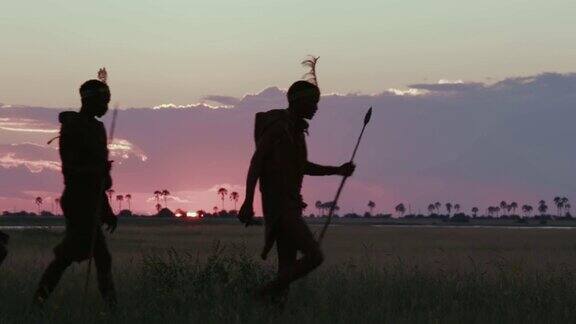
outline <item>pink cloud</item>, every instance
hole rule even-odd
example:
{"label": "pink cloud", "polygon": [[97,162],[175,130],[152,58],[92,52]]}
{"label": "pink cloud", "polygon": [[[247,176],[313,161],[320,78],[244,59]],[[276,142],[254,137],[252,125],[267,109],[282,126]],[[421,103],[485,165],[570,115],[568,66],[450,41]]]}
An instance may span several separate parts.
{"label": "pink cloud", "polygon": [[3,156],[0,156],[0,167],[7,168],[14,168],[20,166],[24,166],[33,173],[38,173],[44,171],[45,169],[55,171],[60,171],[61,167],[61,163],[56,161],[36,160],[29,160],[17,158],[15,153],[8,153]]}
{"label": "pink cloud", "polygon": [[58,132],[58,129],[54,125],[36,120],[32,119],[22,118],[0,118],[0,129],[3,130],[17,132],[42,133],[47,133],[49,134]]}
{"label": "pink cloud", "polygon": [[[108,148],[110,152],[110,159],[117,159],[119,158],[125,160],[129,159],[131,157],[135,157],[142,161],[142,162],[146,162],[148,158],[143,150],[135,145],[129,141],[125,139],[119,139],[117,138],[113,140],[113,142],[108,144]],[[118,163],[122,163],[121,159]]]}
{"label": "pink cloud", "polygon": [[[576,197],[576,172],[573,167],[576,162],[576,153],[569,149],[576,134],[572,121],[576,118],[576,75],[550,73],[526,78],[512,78],[491,84],[449,82],[422,84],[418,87],[433,90],[420,95],[399,95],[387,91],[370,95],[356,94],[324,95],[317,116],[311,123],[308,141],[311,161],[336,165],[347,160],[358,134],[364,112],[370,106],[374,107],[374,114],[359,152],[357,173],[345,189],[341,204],[342,212],[365,211],[368,200],[376,201],[379,211],[391,211],[396,203],[403,202],[415,210],[425,211],[428,203],[435,201],[459,203],[464,206],[494,204],[494,199],[531,201],[537,197],[548,199],[557,194]],[[168,202],[176,208],[209,210],[214,206],[222,207],[215,190],[222,184],[245,195],[242,186],[254,147],[253,138],[254,113],[286,106],[285,91],[274,86],[257,93],[247,95],[237,100],[222,96],[210,97],[235,104],[232,109],[129,109],[121,111],[117,129],[118,140],[111,154],[120,162],[113,168],[114,186],[117,192],[134,194],[133,204],[139,209],[153,211],[153,203],[147,201],[155,188],[168,188],[177,198]],[[18,196],[22,190],[48,190],[50,185],[56,189],[62,184],[60,175],[42,164],[33,166],[37,171],[41,165],[43,171],[28,177],[31,171],[23,161],[59,161],[54,148],[39,150],[30,145],[16,149],[10,146],[0,146],[0,157],[13,152],[11,169],[0,168],[0,176],[12,185],[13,190],[0,190],[0,196]],[[331,200],[339,178],[305,178],[304,197],[310,206],[317,200]],[[58,109],[20,108],[0,108],[0,118],[26,119],[52,125],[57,118]],[[40,145],[47,141],[47,134],[4,131],[3,140]],[[233,205],[227,199],[226,209]],[[9,204],[0,203],[0,208]]]}

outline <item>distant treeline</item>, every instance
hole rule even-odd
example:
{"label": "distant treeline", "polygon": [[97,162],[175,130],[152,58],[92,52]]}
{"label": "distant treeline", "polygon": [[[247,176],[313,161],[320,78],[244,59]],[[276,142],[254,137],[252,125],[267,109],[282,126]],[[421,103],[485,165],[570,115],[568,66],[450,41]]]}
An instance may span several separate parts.
{"label": "distant treeline", "polygon": [[[525,224],[529,220],[537,220],[544,224],[550,220],[561,220],[568,221],[576,219],[567,211],[564,215],[560,216],[548,214],[530,216],[512,215],[502,215],[498,216],[488,215],[479,215],[460,213],[456,213],[452,215],[437,213],[427,214],[408,214],[394,217],[394,219],[405,220],[415,219],[422,220],[437,220],[445,222],[468,222],[471,220],[510,220]],[[213,213],[208,213],[201,210],[194,212],[191,217],[190,214],[179,209],[174,212],[167,208],[163,208],[157,214],[151,215],[137,214],[125,209],[118,214],[120,217],[135,218],[165,218],[184,219],[189,220],[205,218],[236,218],[237,214],[236,210],[227,211],[223,210]],[[1,217],[24,217],[28,218],[32,217],[55,218],[62,217],[62,215],[52,213],[48,211],[41,211],[40,213],[23,211],[16,212],[4,211]],[[370,219],[391,219],[393,214],[372,214],[368,212],[363,214],[349,213],[340,215],[336,214],[334,216],[338,218],[355,219],[367,218]],[[328,216],[324,215],[319,215],[311,213],[303,216],[310,218],[324,218]]]}

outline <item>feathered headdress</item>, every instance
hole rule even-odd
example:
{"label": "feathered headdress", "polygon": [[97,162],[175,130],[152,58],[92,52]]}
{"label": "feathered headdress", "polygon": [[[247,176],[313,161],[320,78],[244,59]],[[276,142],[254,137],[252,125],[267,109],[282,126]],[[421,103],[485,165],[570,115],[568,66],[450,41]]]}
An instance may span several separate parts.
{"label": "feathered headdress", "polygon": [[311,68],[310,69],[310,71],[303,76],[304,79],[309,82],[317,86],[319,86],[316,71],[316,65],[320,57],[316,57],[311,55],[309,55],[305,60],[300,63],[305,67]]}
{"label": "feathered headdress", "polygon": [[101,68],[100,68],[97,74],[97,79],[102,82],[107,84],[108,74],[105,67]]}

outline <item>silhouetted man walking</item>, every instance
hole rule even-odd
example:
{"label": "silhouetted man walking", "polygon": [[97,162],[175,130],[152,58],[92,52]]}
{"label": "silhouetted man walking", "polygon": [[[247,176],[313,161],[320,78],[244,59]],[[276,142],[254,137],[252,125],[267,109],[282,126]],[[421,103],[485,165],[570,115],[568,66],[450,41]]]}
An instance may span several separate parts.
{"label": "silhouetted man walking", "polygon": [[[306,206],[300,194],[304,175],[320,176],[329,175],[351,176],[356,166],[349,162],[338,167],[317,165],[308,161],[305,137],[308,127],[306,120],[312,119],[318,109],[317,105],[320,99],[320,89],[314,84],[307,81],[298,81],[290,87],[287,94],[289,105],[288,109],[274,110],[257,114],[255,131],[256,149],[251,161],[246,184],[246,197],[238,216],[242,222],[250,223],[254,215],[253,204],[256,183],[259,179],[266,226],[265,246],[261,256],[265,259],[275,241],[277,246],[278,260],[278,270],[277,277],[259,290],[259,297],[281,297],[287,293],[290,283],[306,275],[320,265],[324,259],[318,243],[302,217],[302,210]],[[297,251],[302,253],[302,257],[297,259]]]}
{"label": "silhouetted man walking", "polygon": [[6,246],[8,242],[9,238],[9,236],[3,232],[0,231],[0,265],[2,264],[8,253],[7,250]]}
{"label": "silhouetted man walking", "polygon": [[112,187],[110,172],[111,163],[108,159],[107,136],[104,125],[94,117],[106,115],[111,92],[106,84],[98,80],[89,80],[80,87],[82,105],[80,112],[68,111],[58,115],[61,125],[59,147],[65,187],[61,200],[61,205],[66,221],[66,232],[63,241],[54,248],[55,257],[43,274],[35,295],[35,303],[42,304],[54,289],[66,269],[73,262],[80,262],[93,256],[96,268],[99,289],[107,304],[111,307],[117,305],[111,270],[111,256],[107,247],[102,229],[100,227],[101,222],[107,224],[111,233],[115,230],[117,222],[104,191]]}

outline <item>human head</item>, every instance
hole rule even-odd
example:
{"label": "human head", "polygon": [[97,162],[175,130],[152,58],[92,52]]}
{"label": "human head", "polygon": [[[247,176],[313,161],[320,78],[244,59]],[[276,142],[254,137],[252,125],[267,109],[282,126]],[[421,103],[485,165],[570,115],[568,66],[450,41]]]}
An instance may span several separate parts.
{"label": "human head", "polygon": [[81,98],[82,104],[81,112],[86,113],[92,116],[101,117],[105,115],[108,110],[108,105],[110,101],[111,97],[110,91],[108,85],[101,81],[94,79],[89,80],[82,84],[79,90]]}
{"label": "human head", "polygon": [[320,89],[314,84],[307,81],[297,81],[291,85],[287,93],[287,97],[289,102],[289,109],[291,110],[299,117],[307,119],[312,119],[318,109],[318,103],[320,99]]}

